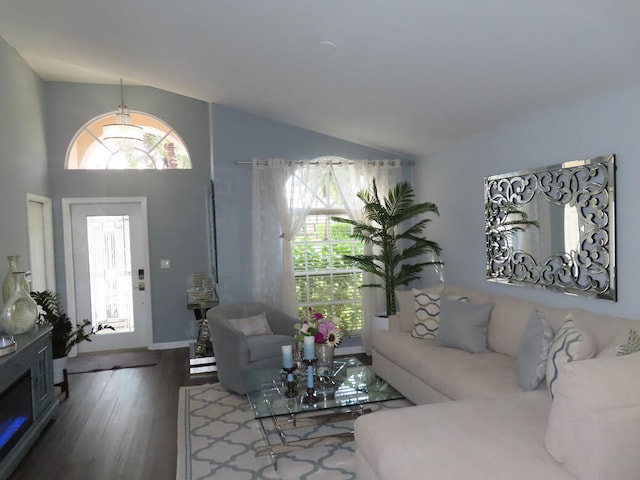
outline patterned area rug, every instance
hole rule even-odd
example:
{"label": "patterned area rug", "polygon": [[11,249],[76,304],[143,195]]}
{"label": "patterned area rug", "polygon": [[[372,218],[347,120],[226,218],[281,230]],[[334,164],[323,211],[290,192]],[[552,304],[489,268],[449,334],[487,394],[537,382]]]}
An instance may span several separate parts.
{"label": "patterned area rug", "polygon": [[[355,443],[351,441],[340,445],[319,446],[279,455],[276,472],[269,456],[255,457],[255,451],[266,444],[258,423],[254,418],[251,408],[246,398],[228,391],[218,384],[191,387],[181,387],[179,396],[177,480],[207,480],[211,479],[228,480],[278,479],[321,480],[355,480]],[[294,437],[307,438],[321,434],[347,432],[353,428],[353,420],[345,423],[295,430]],[[410,405],[405,399],[376,405],[376,408],[398,408]]]}

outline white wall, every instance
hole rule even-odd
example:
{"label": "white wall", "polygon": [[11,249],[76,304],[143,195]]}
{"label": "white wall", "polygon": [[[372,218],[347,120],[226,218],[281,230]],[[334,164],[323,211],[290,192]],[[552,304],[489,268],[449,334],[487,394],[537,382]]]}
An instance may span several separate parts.
{"label": "white wall", "polygon": [[[430,236],[444,248],[445,274],[447,282],[503,293],[560,306],[579,306],[595,311],[633,318],[640,317],[640,193],[640,86],[601,96],[590,101],[530,118],[503,128],[477,135],[444,150],[420,159],[415,170],[414,184],[421,200],[433,201],[440,207],[440,218],[435,219],[430,227]],[[616,208],[618,302],[571,296],[535,288],[497,284],[485,281],[483,186],[485,176],[518,170],[552,165],[567,161],[592,157],[611,153],[615,154],[617,163]]]}

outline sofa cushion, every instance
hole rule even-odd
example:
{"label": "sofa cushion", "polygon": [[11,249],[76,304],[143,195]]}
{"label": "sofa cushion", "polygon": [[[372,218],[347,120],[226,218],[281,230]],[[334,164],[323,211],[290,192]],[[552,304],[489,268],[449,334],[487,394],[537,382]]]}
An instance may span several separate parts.
{"label": "sofa cushion", "polygon": [[423,478],[449,480],[489,479],[494,480],[538,480],[543,479],[576,480],[554,460],[544,448],[546,423],[551,401],[544,390],[503,396],[497,398],[423,405],[391,411],[383,411],[361,416],[355,423],[355,435],[357,451],[371,467],[379,479],[416,479]]}
{"label": "sofa cushion", "polygon": [[545,442],[546,448],[557,461],[582,480],[610,479],[627,480],[640,478],[640,456],[637,451],[640,440],[640,429],[637,422],[640,417],[640,382],[636,381],[640,374],[640,352],[624,356],[592,359],[569,363],[564,367],[555,387],[555,395],[549,416]]}
{"label": "sofa cushion", "polygon": [[600,314],[581,309],[576,309],[571,312],[573,318],[586,330],[591,334],[595,341],[598,352],[602,351],[610,345],[612,341],[617,340],[626,336],[631,328],[638,329],[638,320],[635,320],[612,316]]}
{"label": "sofa cushion", "polygon": [[[413,328],[410,335],[415,338],[436,338],[438,332],[440,320],[441,304],[442,294],[413,289],[415,304],[415,315]],[[469,298],[460,296],[452,296],[448,298],[460,301],[465,301]]]}
{"label": "sofa cushion", "polygon": [[482,304],[461,302],[449,297],[443,297],[441,301],[440,326],[437,337],[437,343],[442,346],[457,348],[473,353],[485,352],[487,348],[487,327],[493,303],[486,303]]}
{"label": "sofa cushion", "polygon": [[595,342],[589,333],[575,322],[573,318],[568,317],[555,334],[549,353],[546,370],[546,377],[548,389],[552,399],[555,393],[555,385],[558,379],[562,374],[562,368],[569,362],[590,358],[594,356],[596,352]]}
{"label": "sofa cushion", "polygon": [[[457,349],[438,346],[435,339],[413,339],[408,333],[377,331],[373,333],[373,344],[377,353],[412,374],[449,399],[456,400],[485,397],[495,397],[503,395],[523,392],[517,383],[516,363],[514,359],[504,355],[489,351],[476,354]],[[393,378],[386,379],[393,384]]]}
{"label": "sofa cushion", "polygon": [[548,324],[556,331],[569,313],[567,309],[554,308],[541,305],[504,295],[495,295],[494,300],[494,306],[488,328],[488,345],[490,349],[516,358],[519,343],[532,311],[537,309],[543,314]]}
{"label": "sofa cushion", "polygon": [[541,313],[537,310],[533,310],[519,344],[517,357],[518,379],[518,383],[525,391],[535,390],[545,377],[546,371],[546,365],[550,347],[554,337],[554,333],[552,328],[548,324]]}

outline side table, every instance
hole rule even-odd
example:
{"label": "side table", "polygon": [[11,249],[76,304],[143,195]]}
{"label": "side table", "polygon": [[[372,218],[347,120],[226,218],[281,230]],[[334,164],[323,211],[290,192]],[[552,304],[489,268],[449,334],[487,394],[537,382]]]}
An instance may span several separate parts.
{"label": "side table", "polygon": [[208,373],[217,371],[216,361],[210,336],[206,314],[208,310],[218,305],[218,301],[208,301],[203,303],[188,303],[187,308],[193,311],[198,328],[198,333],[195,341],[190,344],[190,375]]}

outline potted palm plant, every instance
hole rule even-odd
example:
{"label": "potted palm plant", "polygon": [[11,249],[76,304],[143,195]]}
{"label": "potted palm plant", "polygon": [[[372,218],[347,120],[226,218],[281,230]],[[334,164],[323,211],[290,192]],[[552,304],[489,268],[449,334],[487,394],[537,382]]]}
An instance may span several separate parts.
{"label": "potted palm plant", "polygon": [[31,292],[31,296],[39,307],[38,323],[52,326],[51,336],[52,344],[52,351],[54,362],[54,382],[59,384],[60,377],[56,378],[57,374],[62,372],[66,358],[73,347],[83,341],[91,341],[91,336],[101,330],[106,329],[115,330],[111,325],[98,325],[98,327],[87,330],[91,323],[88,319],[84,319],[82,323],[76,323],[75,326],[64,310],[62,306],[58,295],[50,290]]}
{"label": "potted palm plant", "polygon": [[373,178],[372,186],[357,193],[358,198],[364,203],[362,221],[339,217],[331,217],[334,221],[352,225],[352,237],[372,246],[372,252],[359,255],[346,255],[342,257],[364,271],[380,278],[381,282],[361,285],[365,287],[376,287],[385,289],[386,316],[396,314],[395,288],[399,285],[407,285],[411,282],[420,278],[421,270],[430,265],[440,265],[442,262],[425,260],[412,263],[408,261],[431,254],[439,256],[442,250],[438,244],[424,237],[424,232],[431,219],[427,218],[416,219],[421,216],[431,214],[439,214],[437,206],[430,202],[416,203],[414,190],[409,182],[401,181],[391,188],[385,198],[380,198],[375,180]]}

